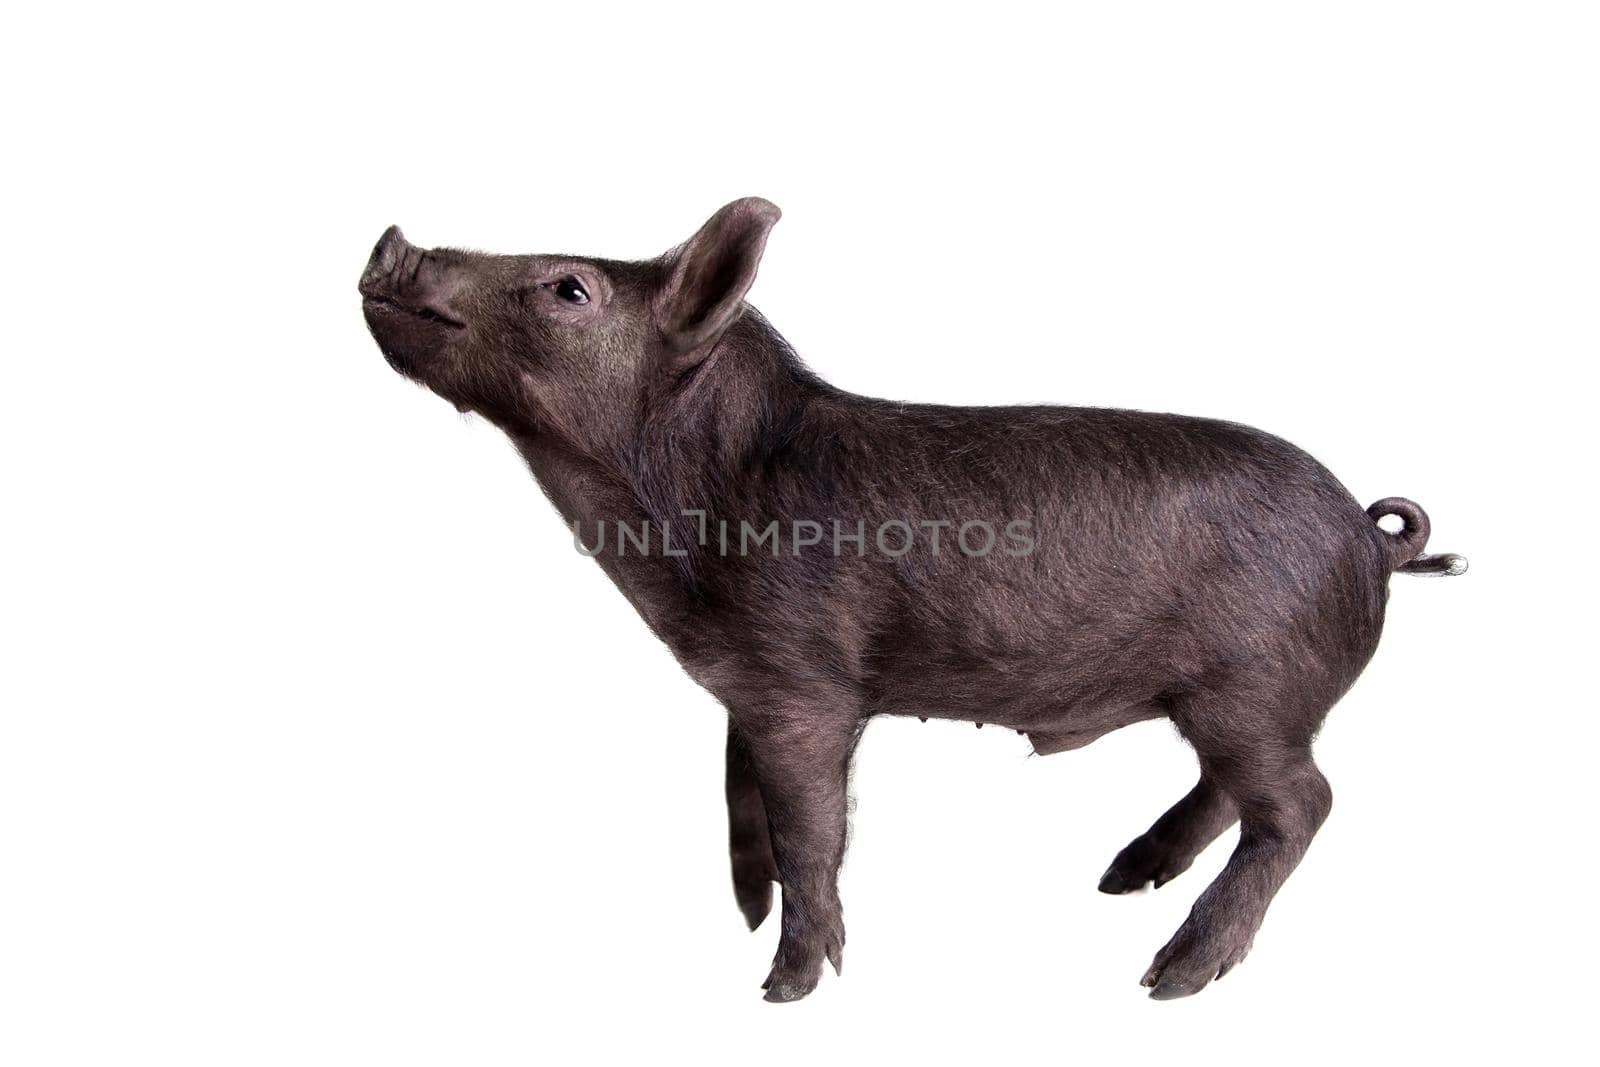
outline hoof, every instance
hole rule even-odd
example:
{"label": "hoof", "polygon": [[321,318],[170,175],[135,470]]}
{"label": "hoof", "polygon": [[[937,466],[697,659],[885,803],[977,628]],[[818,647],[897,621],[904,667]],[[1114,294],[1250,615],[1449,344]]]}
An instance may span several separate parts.
{"label": "hoof", "polygon": [[823,949],[817,946],[798,952],[780,953],[762,986],[766,993],[764,999],[769,1002],[784,1003],[801,999],[813,992],[819,983],[824,959],[832,965],[836,974],[842,973],[843,931],[838,938]]}
{"label": "hoof", "polygon": [[772,910],[774,896],[773,883],[765,878],[757,880],[735,882],[735,892],[737,903],[749,929],[753,931],[757,929]]}
{"label": "hoof", "polygon": [[1191,932],[1186,924],[1158,954],[1140,981],[1142,985],[1150,989],[1150,999],[1161,1000],[1177,999],[1198,993],[1215,979],[1219,979],[1245,958],[1251,947],[1249,940],[1235,942],[1208,937],[1202,932]]}
{"label": "hoof", "polygon": [[780,982],[773,985],[767,989],[763,997],[766,1002],[773,1003],[784,1003],[798,1001],[809,995],[814,990],[814,985],[810,987],[800,983]]}
{"label": "hoof", "polygon": [[1103,875],[1098,886],[1100,892],[1116,895],[1140,891],[1148,885],[1159,888],[1186,871],[1193,862],[1193,857],[1176,857],[1141,837],[1120,852]]}
{"label": "hoof", "polygon": [[1141,890],[1148,884],[1148,880],[1135,881],[1127,874],[1121,870],[1115,864],[1103,874],[1098,884],[1098,891],[1108,894],[1115,895],[1127,894]]}

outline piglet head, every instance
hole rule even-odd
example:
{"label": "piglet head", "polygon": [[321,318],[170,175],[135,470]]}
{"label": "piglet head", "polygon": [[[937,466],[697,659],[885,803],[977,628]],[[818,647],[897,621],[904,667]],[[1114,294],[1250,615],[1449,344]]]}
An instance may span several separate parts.
{"label": "piglet head", "polygon": [[515,434],[554,433],[582,452],[600,455],[624,446],[649,392],[681,378],[705,360],[740,313],[779,209],[761,198],[745,198],[724,206],[690,240],[654,260],[627,262],[566,255],[495,255],[452,249],[421,249],[409,243],[397,226],[386,231],[374,249],[359,284],[367,324],[390,366],[465,410],[476,410]]}

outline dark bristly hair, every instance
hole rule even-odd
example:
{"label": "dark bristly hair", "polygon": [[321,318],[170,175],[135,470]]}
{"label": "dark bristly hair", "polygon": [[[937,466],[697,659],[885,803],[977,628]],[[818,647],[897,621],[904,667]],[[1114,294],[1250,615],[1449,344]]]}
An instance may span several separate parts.
{"label": "dark bristly hair", "polygon": [[[1283,439],[1234,423],[1164,414],[1069,407],[954,407],[903,404],[844,393],[811,374],[767,321],[744,303],[778,209],[753,197],[724,206],[686,243],[653,261],[628,263],[564,255],[498,256],[412,246],[392,227],[375,248],[360,285],[370,330],[395,369],[505,430],[582,544],[601,536],[595,558],[692,676],[726,706],[729,836],[736,900],[753,928],[770,912],[774,880],[783,886],[781,941],[766,986],[768,1000],[796,1000],[815,988],[824,959],[840,967],[845,936],[835,879],[845,846],[847,768],[864,724],[874,715],[918,715],[1003,724],[1025,734],[1039,754],[1072,749],[1137,720],[1168,717],[1199,755],[1198,785],[1114,859],[1099,888],[1115,894],[1170,880],[1237,821],[1239,847],[1143,978],[1157,999],[1192,994],[1242,960],[1274,894],[1300,860],[1332,802],[1310,748],[1326,712],[1359,675],[1379,642],[1391,573],[1459,575],[1462,557],[1423,555],[1429,520],[1414,502],[1390,497],[1364,509],[1321,464]],[[773,534],[753,551],[726,541],[746,527]],[[981,545],[1000,535],[1002,550],[971,551],[971,530]],[[1391,535],[1376,520],[1393,514],[1404,526]]]}

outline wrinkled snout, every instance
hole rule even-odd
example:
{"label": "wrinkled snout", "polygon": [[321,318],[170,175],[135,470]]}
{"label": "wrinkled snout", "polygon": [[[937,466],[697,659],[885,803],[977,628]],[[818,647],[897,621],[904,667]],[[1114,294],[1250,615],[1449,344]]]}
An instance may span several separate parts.
{"label": "wrinkled snout", "polygon": [[435,253],[409,244],[397,225],[388,228],[374,247],[358,286],[363,299],[363,310],[368,326],[387,360],[399,372],[421,379],[466,325],[453,311],[449,300],[459,281],[451,264]]}
{"label": "wrinkled snout", "polygon": [[393,224],[382,235],[374,247],[362,277],[360,287],[364,293],[389,281],[397,269],[407,258],[410,253],[419,251],[407,242],[399,226]]}

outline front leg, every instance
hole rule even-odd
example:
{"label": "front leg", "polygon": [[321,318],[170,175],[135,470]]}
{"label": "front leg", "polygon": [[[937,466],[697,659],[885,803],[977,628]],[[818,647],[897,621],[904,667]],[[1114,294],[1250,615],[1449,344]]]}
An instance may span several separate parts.
{"label": "front leg", "polygon": [[782,927],[776,957],[764,987],[768,1002],[800,1000],[816,987],[824,958],[840,971],[845,933],[837,890],[837,876],[845,848],[848,764],[861,728],[854,710],[823,702],[789,697],[734,711],[734,723],[749,755],[764,800],[771,843],[782,893]]}
{"label": "front leg", "polygon": [[772,850],[765,806],[750,754],[734,723],[730,718],[727,738],[725,787],[729,821],[729,848],[735,897],[750,929],[757,929],[770,912],[773,897],[772,884],[779,876]]}

